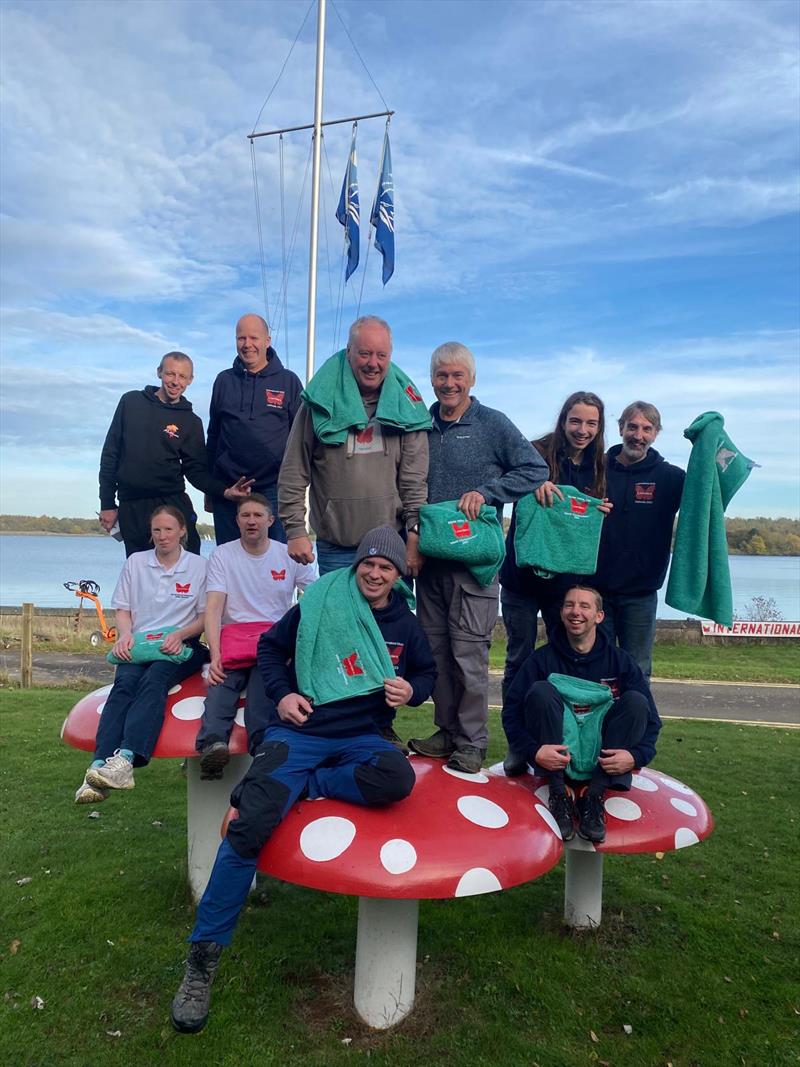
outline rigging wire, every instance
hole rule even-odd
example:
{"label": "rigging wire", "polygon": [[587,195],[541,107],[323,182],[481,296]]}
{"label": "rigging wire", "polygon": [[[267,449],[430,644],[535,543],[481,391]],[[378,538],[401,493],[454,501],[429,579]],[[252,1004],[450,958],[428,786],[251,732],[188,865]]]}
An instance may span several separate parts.
{"label": "rigging wire", "polygon": [[[320,187],[322,205],[322,209],[321,213],[323,226],[323,233],[325,252],[326,270],[329,292],[329,300],[333,307],[333,291],[331,279],[330,244],[328,234],[327,207],[325,183],[321,180]],[[323,131],[321,146],[327,162],[327,154],[324,133]],[[331,181],[331,193],[335,196],[335,191]]]}
{"label": "rigging wire", "polygon": [[358,50],[348,29],[333,0],[330,0],[331,5],[339,20],[349,41],[376,91],[380,97],[386,110],[390,110],[387,103]]}
{"label": "rigging wire", "polygon": [[270,319],[265,256],[264,252],[263,233],[258,180],[255,149],[254,143],[251,139],[250,145],[251,149],[251,160],[258,238],[263,295],[266,319],[268,323]]}
{"label": "rigging wire", "polygon": [[[280,189],[281,236],[282,250],[282,266],[285,283],[286,267],[286,247],[285,214],[284,152],[283,135],[279,136],[279,167]],[[287,297],[287,290],[288,286],[284,284],[283,293],[284,355],[286,366],[290,367],[288,320]]]}
{"label": "rigging wire", "polygon": [[312,157],[312,147],[310,143],[296,215],[290,240],[288,259],[284,277],[282,290],[279,294],[278,305],[279,325],[282,306],[286,304],[286,293],[297,241],[301,214],[304,202],[305,194]]}
{"label": "rigging wire", "polygon": [[253,125],[251,133],[255,133],[257,125],[266,106],[274,92],[284,72],[306,22],[316,0],[311,0],[300,27],[291,46],[278,75],[263,104]]}

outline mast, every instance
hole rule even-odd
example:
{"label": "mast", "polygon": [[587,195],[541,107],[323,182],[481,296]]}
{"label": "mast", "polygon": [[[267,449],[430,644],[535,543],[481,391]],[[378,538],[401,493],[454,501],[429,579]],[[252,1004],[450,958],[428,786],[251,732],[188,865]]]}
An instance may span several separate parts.
{"label": "mast", "polygon": [[316,76],[313,148],[309,269],[307,325],[306,385],[314,374],[316,318],[317,268],[319,214],[319,195],[321,160],[321,151],[324,63],[326,0],[318,0]]}

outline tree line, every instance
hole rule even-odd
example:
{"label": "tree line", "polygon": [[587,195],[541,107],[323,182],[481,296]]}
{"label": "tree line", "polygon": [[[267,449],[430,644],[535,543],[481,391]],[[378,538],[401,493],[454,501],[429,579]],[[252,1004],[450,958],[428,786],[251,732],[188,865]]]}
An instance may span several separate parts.
{"label": "tree line", "polygon": [[[750,519],[738,518],[726,518],[726,529],[729,553],[733,555],[800,556],[800,519],[759,517]],[[103,533],[97,519],[75,518],[61,518],[49,516],[0,515],[0,533],[40,533],[82,535],[97,535]],[[197,527],[201,537],[213,537],[213,525],[199,523]]]}

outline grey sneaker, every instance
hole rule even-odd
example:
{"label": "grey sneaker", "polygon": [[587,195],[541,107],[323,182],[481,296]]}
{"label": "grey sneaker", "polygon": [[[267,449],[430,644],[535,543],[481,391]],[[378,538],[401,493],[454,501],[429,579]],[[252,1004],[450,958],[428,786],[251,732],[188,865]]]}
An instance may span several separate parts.
{"label": "grey sneaker", "polygon": [[227,743],[223,741],[213,741],[203,747],[200,762],[200,780],[220,780],[223,776],[223,771],[230,759],[229,749]]}
{"label": "grey sneaker", "polygon": [[191,944],[186,964],[184,977],[172,1002],[171,1011],[171,1021],[178,1032],[193,1033],[200,1031],[205,1025],[208,1018],[211,988],[219,962],[223,946],[212,941],[199,941]]}
{"label": "grey sneaker", "polygon": [[424,756],[447,759],[455,750],[455,745],[448,734],[439,729],[429,737],[424,739],[409,738],[408,746],[411,750]]}
{"label": "grey sneaker", "polygon": [[99,789],[120,789],[125,790],[134,788],[133,764],[117,751],[102,766],[89,768],[86,773],[86,781],[89,785]]}
{"label": "grey sneaker", "polygon": [[100,788],[90,785],[85,778],[75,794],[75,804],[95,804],[104,801],[109,796],[109,790],[104,787]]}
{"label": "grey sneaker", "polygon": [[452,769],[466,773],[475,774],[480,772],[485,751],[474,746],[466,745],[455,750],[448,760],[447,766]]}
{"label": "grey sneaker", "polygon": [[409,748],[390,725],[380,730],[381,737],[399,750],[402,754],[407,756],[409,753]]}

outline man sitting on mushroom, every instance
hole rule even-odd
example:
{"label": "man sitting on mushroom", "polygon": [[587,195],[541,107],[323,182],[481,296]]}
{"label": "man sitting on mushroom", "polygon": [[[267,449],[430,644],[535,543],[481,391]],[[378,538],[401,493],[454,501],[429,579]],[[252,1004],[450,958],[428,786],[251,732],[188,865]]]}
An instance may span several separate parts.
{"label": "man sitting on mushroom", "polygon": [[577,585],[567,591],[550,643],[531,653],[511,685],[504,702],[502,721],[511,752],[519,756],[522,767],[528,762],[549,781],[549,807],[565,841],[574,837],[577,814],[579,836],[595,844],[605,840],[604,794],[606,790],[629,791],[634,767],[643,767],[654,759],[661,722],[648,685],[638,665],[626,651],[616,647],[599,627],[604,617],[601,594],[589,586]]}
{"label": "man sitting on mushroom", "polygon": [[399,579],[406,571],[406,547],[396,530],[386,525],[367,532],[358,547],[352,567],[332,571],[308,588],[300,604],[292,608],[258,643],[258,664],[267,694],[277,707],[249,771],[230,797],[239,814],[229,825],[196,916],[184,979],[172,1003],[172,1022],[179,1031],[196,1032],[206,1024],[211,988],[223,946],[229,944],[254,875],[260,850],[298,797],[330,797],[361,805],[382,805],[404,799],[411,791],[416,777],[406,757],[380,734],[401,704],[417,706],[429,698],[437,673],[428,641],[408,606],[409,591]]}

